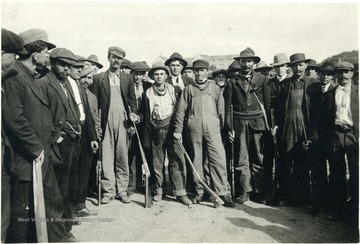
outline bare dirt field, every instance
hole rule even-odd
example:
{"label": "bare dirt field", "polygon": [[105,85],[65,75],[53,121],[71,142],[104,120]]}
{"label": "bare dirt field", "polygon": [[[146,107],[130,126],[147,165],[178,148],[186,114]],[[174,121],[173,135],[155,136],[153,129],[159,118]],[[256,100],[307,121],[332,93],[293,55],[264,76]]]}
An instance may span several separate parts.
{"label": "bare dirt field", "polygon": [[108,204],[97,207],[96,199],[88,197],[87,208],[96,209],[100,212],[97,216],[80,219],[82,225],[74,226],[72,232],[79,242],[156,242],[179,243],[271,243],[275,242],[310,243],[327,243],[331,242],[344,243],[355,243],[359,242],[358,227],[343,219],[339,221],[330,221],[325,218],[325,214],[321,213],[316,217],[309,215],[302,207],[272,207],[248,201],[242,205],[236,204],[235,208],[220,207],[216,209],[211,202],[203,202],[199,205],[192,205],[191,209],[176,201],[174,197],[166,197],[162,202],[155,202],[151,208],[144,209],[144,195],[137,193],[131,196],[133,202],[125,205],[116,199]]}

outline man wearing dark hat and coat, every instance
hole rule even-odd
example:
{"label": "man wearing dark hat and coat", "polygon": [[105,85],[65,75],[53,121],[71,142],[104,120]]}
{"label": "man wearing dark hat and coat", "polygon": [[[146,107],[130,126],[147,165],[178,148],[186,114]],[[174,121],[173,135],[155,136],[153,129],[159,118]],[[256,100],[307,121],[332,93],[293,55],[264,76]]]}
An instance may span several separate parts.
{"label": "man wearing dark hat and coat", "polygon": [[[352,81],[354,73],[354,65],[348,62],[340,62],[335,67],[335,74],[338,80],[338,86],[324,93],[315,130],[317,136],[314,141],[319,141],[321,153],[324,153],[329,162],[329,168],[330,172],[329,179],[328,198],[327,196],[329,213],[327,218],[331,220],[337,220],[344,212],[346,201],[350,203],[346,208],[350,210],[355,224],[358,225],[358,215],[359,173],[359,100],[358,85],[354,85]],[[349,180],[349,189],[350,196],[347,196],[346,158],[350,177]]]}
{"label": "man wearing dark hat and coat", "polygon": [[[176,109],[174,138],[182,143],[182,133],[185,126],[188,136],[184,139],[184,143],[189,143],[190,153],[195,168],[202,179],[203,177],[204,150],[208,156],[208,160],[212,185],[216,194],[220,196],[227,207],[234,207],[230,192],[230,187],[227,178],[226,161],[225,150],[221,140],[221,135],[220,130],[223,125],[224,111],[224,99],[221,90],[214,82],[207,79],[209,64],[205,59],[194,60],[193,65],[195,76],[195,83],[185,87],[179,99]],[[196,195],[192,202],[197,205],[203,200],[204,189],[193,171],[194,184],[195,182]]]}
{"label": "man wearing dark hat and coat", "polygon": [[336,85],[335,86],[334,74],[334,70],[335,68],[333,63],[329,61],[326,61],[320,66],[318,70],[319,74],[319,78],[322,88],[323,93],[333,89]]}
{"label": "man wearing dark hat and coat", "polygon": [[318,79],[318,70],[319,68],[316,61],[312,59],[308,59],[308,63],[306,64],[308,64],[305,72],[306,74],[306,76],[311,77],[317,79]]}
{"label": "man wearing dark hat and coat", "polygon": [[[233,58],[240,63],[240,74],[232,78],[228,83],[224,91],[225,103],[225,124],[230,142],[234,142],[235,152],[234,158],[235,174],[235,193],[237,196],[237,202],[241,204],[248,200],[251,192],[254,201],[262,201],[263,185],[263,167],[262,140],[263,132],[268,128],[266,114],[270,107],[270,89],[268,85],[268,78],[253,71],[255,63],[260,62],[260,57],[256,56],[254,52],[251,48],[247,48],[240,52],[240,57]],[[231,105],[233,105],[233,116],[230,116]],[[231,122],[234,126],[234,130],[231,132]],[[231,121],[231,117],[233,117],[233,121]]]}
{"label": "man wearing dark hat and coat", "polygon": [[170,73],[170,75],[167,81],[169,83],[174,86],[178,86],[183,90],[185,86],[192,84],[193,84],[193,79],[189,77],[180,74],[182,73],[183,68],[187,66],[187,63],[179,53],[175,52],[170,56],[170,58],[169,59],[165,61],[165,65],[169,67]]}
{"label": "man wearing dark hat and coat", "polygon": [[[3,115],[4,127],[13,150],[13,156],[9,169],[11,173],[13,182],[13,194],[11,198],[11,215],[7,241],[24,243],[37,241],[35,222],[30,220],[34,219],[34,201],[32,175],[34,164],[40,164],[42,169],[45,212],[47,219],[59,219],[62,217],[63,205],[61,194],[56,179],[54,171],[54,164],[55,158],[53,150],[62,139],[59,131],[56,131],[51,119],[51,113],[49,105],[36,84],[35,77],[35,70],[36,66],[44,66],[49,56],[48,51],[56,46],[48,41],[48,35],[43,29],[30,29],[19,34],[23,41],[27,54],[19,54],[20,58],[10,68],[16,70],[17,74],[7,79],[3,85],[6,102],[3,106]],[[65,242],[65,230],[63,222],[59,221],[47,222],[48,242]],[[19,221],[21,218],[29,221]]]}
{"label": "man wearing dark hat and coat", "polygon": [[280,127],[283,128],[281,134],[281,147],[280,151],[282,159],[279,182],[279,205],[285,205],[293,203],[299,200],[306,201],[309,194],[309,166],[312,158],[308,149],[308,141],[314,135],[310,134],[312,130],[321,99],[322,92],[320,83],[317,79],[306,76],[305,71],[309,60],[305,58],[305,54],[301,53],[297,53],[290,56],[290,61],[289,65],[293,72],[293,76],[283,81],[284,85],[280,95],[281,102],[284,106],[280,112]]}
{"label": "man wearing dark hat and coat", "polygon": [[103,172],[102,177],[102,187],[103,197],[101,202],[106,205],[116,197],[123,203],[130,203],[131,201],[127,193],[129,182],[128,147],[128,134],[131,124],[128,120],[130,113],[137,114],[136,98],[133,81],[133,77],[120,71],[120,66],[126,54],[124,50],[119,47],[111,46],[108,50],[108,58],[110,65],[108,70],[99,74],[94,77],[94,82],[90,89],[98,98],[98,105],[101,110],[101,126],[103,134],[101,140],[103,152],[102,165]]}

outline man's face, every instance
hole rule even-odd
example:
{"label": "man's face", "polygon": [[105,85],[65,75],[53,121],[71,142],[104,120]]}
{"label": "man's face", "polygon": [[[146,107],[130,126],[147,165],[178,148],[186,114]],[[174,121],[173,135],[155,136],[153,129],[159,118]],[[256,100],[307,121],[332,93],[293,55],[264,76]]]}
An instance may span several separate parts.
{"label": "man's face", "polygon": [[69,74],[69,69],[70,65],[65,62],[61,61],[62,60],[57,60],[52,66],[52,70],[55,75],[59,80],[63,80],[66,79]]}
{"label": "man's face", "polygon": [[93,78],[94,72],[92,72],[88,74],[87,75],[80,78],[80,82],[83,86],[84,88],[88,88],[93,82]]}
{"label": "man's face", "polygon": [[108,58],[108,60],[110,64],[110,68],[115,69],[120,69],[121,64],[123,60],[124,59],[120,57],[113,54],[110,54]]}
{"label": "man's face", "polygon": [[274,69],[277,75],[281,77],[283,77],[287,75],[287,71],[288,67],[286,64],[282,64],[284,65],[274,66]]}
{"label": "man's face", "polygon": [[91,65],[94,71],[94,74],[97,74],[97,72],[99,69],[99,67],[95,64],[91,63]]}
{"label": "man's face", "polygon": [[306,75],[309,77],[317,78],[318,77],[318,73],[317,73],[316,69],[311,67],[312,68],[307,68],[306,71]]}
{"label": "man's face", "polygon": [[293,70],[293,74],[298,76],[302,76],[304,74],[307,67],[308,66],[307,63],[303,62],[298,62],[296,63],[295,63],[291,65],[291,69]]}
{"label": "man's face", "polygon": [[336,76],[338,79],[338,83],[341,85],[345,85],[351,83],[353,75],[354,75],[354,72],[350,70],[343,70],[339,69],[341,70],[336,70],[335,72]]}
{"label": "man's face", "polygon": [[183,66],[179,60],[174,60],[176,61],[172,61],[169,66],[171,74],[174,76],[178,76],[181,75],[181,72],[183,68]]}
{"label": "man's face", "polygon": [[163,84],[166,80],[168,77],[167,73],[164,70],[160,69],[158,70],[157,70],[153,73],[153,77],[156,84],[159,85]]}
{"label": "man's face", "polygon": [[326,85],[333,81],[334,79],[334,77],[332,73],[330,72],[321,71],[320,74],[320,81],[322,85]]}
{"label": "man's face", "polygon": [[247,73],[251,72],[254,68],[255,63],[253,59],[240,59],[239,64],[240,64],[240,68],[242,72],[243,73]]}
{"label": "man's face", "polygon": [[49,58],[49,52],[47,47],[40,52],[35,52],[33,55],[34,61],[35,59],[36,65],[37,67],[41,67],[45,66],[46,63]]}
{"label": "man's face", "polygon": [[186,69],[183,71],[183,75],[188,77],[193,78],[195,77],[194,74],[193,70],[191,69]]}
{"label": "man's face", "polygon": [[214,80],[215,80],[216,84],[221,87],[222,87],[226,84],[227,78],[224,74],[221,73],[217,75]]}
{"label": "man's face", "polygon": [[139,83],[140,83],[145,79],[146,73],[145,71],[134,71],[133,74],[134,78],[134,82],[138,84]]}
{"label": "man's face", "polygon": [[6,70],[12,65],[16,58],[16,54],[12,53],[9,53],[2,51],[1,58],[1,70],[4,71]]}
{"label": "man's face", "polygon": [[82,70],[83,68],[83,66],[73,65],[72,64],[69,71],[69,75],[75,80],[76,80],[80,79]]}
{"label": "man's face", "polygon": [[269,70],[267,69],[259,69],[257,72],[265,76],[268,76],[269,74]]}
{"label": "man's face", "polygon": [[194,69],[194,71],[195,79],[201,83],[207,79],[208,71],[208,69],[202,68],[198,68]]}

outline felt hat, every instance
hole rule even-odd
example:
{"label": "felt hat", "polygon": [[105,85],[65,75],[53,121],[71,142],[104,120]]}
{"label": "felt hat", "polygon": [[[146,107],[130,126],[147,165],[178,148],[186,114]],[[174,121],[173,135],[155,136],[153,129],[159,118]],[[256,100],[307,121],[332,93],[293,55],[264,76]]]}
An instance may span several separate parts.
{"label": "felt hat", "polygon": [[75,55],[78,61],[75,65],[78,66],[85,66],[85,64],[86,58],[82,56],[78,55]]}
{"label": "felt hat", "polygon": [[349,62],[345,61],[340,61],[342,62],[337,63],[335,67],[335,71],[340,70],[349,70],[354,71],[354,65]]}
{"label": "felt hat", "polygon": [[167,66],[165,66],[162,62],[158,62],[154,64],[153,64],[152,68],[149,70],[148,75],[150,78],[154,79],[153,77],[153,73],[157,70],[161,69],[165,71],[169,77],[169,70]]}
{"label": "felt hat", "polygon": [[265,61],[259,61],[261,62],[257,63],[254,69],[255,71],[263,69],[269,70],[269,71],[273,69],[272,67],[267,65]]}
{"label": "felt hat", "polygon": [[227,70],[228,72],[232,72],[239,71],[241,69],[240,65],[238,61],[233,61],[229,66]]}
{"label": "felt hat", "polygon": [[118,57],[124,58],[126,55],[126,53],[122,48],[114,46],[112,46],[108,48],[108,53],[112,54]]}
{"label": "felt hat", "polygon": [[333,73],[335,68],[333,63],[329,61],[324,62],[321,66],[320,64],[319,69],[320,72]]}
{"label": "felt hat", "polygon": [[170,58],[165,61],[165,65],[168,65],[166,66],[170,65],[171,62],[177,60],[181,61],[182,62],[184,67],[187,66],[188,63],[187,63],[179,53],[175,52],[170,56]]}
{"label": "felt hat", "polygon": [[297,53],[290,56],[290,63],[289,63],[290,65],[300,62],[306,62],[306,63],[310,61],[308,58],[307,60],[304,53]]}
{"label": "felt hat", "polygon": [[312,59],[309,59],[308,64],[308,69],[309,67],[312,68],[318,69],[318,65],[316,61]]}
{"label": "felt hat", "polygon": [[27,54],[27,52],[24,48],[23,41],[21,37],[13,32],[3,28],[1,30],[1,50],[2,50],[8,53],[12,53]]}
{"label": "felt hat", "polygon": [[99,69],[103,68],[103,65],[99,63],[98,57],[96,55],[92,54],[87,58],[86,62],[87,60],[88,62],[96,64],[99,68]]}
{"label": "felt hat", "polygon": [[260,57],[255,55],[255,53],[251,48],[247,47],[247,48],[240,52],[240,56],[233,58],[238,61],[242,59],[253,59],[255,63],[258,63],[261,59]]}
{"label": "felt hat", "polygon": [[89,74],[94,71],[94,68],[90,66],[91,67],[88,67],[82,70],[81,75],[81,77],[83,77]]}
{"label": "felt hat", "polygon": [[120,68],[130,68],[131,62],[131,61],[127,59],[123,59],[122,63],[121,64]]}
{"label": "felt hat", "polygon": [[23,40],[23,42],[24,46],[30,43],[40,40],[44,42],[48,45],[48,49],[50,50],[56,47],[56,45],[55,45],[49,41],[49,37],[47,32],[45,30],[41,29],[33,28],[35,29],[30,29],[19,33],[19,35]]}
{"label": "felt hat", "polygon": [[275,61],[271,64],[270,65],[274,67],[276,66],[280,66],[285,64],[289,64],[289,60],[287,56],[283,53],[278,53],[280,54],[276,54],[273,59]]}
{"label": "felt hat", "polygon": [[217,70],[213,72],[212,73],[212,77],[215,78],[218,74],[222,74],[226,76],[227,78],[231,76],[230,75],[228,71],[224,69],[219,69],[221,70]]}

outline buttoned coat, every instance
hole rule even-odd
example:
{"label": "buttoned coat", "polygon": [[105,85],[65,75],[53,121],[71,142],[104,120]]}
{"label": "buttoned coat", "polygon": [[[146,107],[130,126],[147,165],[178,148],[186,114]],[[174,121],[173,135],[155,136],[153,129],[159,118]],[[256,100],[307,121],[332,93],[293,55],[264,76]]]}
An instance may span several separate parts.
{"label": "buttoned coat", "polygon": [[3,108],[3,114],[4,126],[13,149],[14,157],[11,161],[10,170],[14,177],[20,180],[28,181],[32,181],[32,168],[33,160],[38,157],[44,149],[44,162],[42,166],[43,176],[46,173],[49,166],[49,153],[52,151],[51,146],[57,146],[56,142],[60,136],[60,132],[56,131],[51,120],[51,112],[48,104],[41,91],[36,84],[34,77],[30,70],[19,61],[15,61],[11,68],[19,73],[7,79],[4,85],[5,96],[6,102]]}
{"label": "buttoned coat", "polygon": [[[236,112],[247,112],[260,111],[261,109],[259,104],[254,94],[255,93],[259,100],[263,105],[266,111],[270,110],[271,98],[271,91],[268,85],[268,77],[262,75],[255,72],[253,73],[250,84],[251,88],[248,87],[247,83],[241,75],[237,75],[230,80],[226,86],[224,91],[225,105],[225,129],[228,130],[231,128],[231,118],[230,113],[231,109],[231,105],[233,105],[233,110]],[[264,117],[253,119],[249,119],[249,125],[255,130],[264,130],[266,129]]]}
{"label": "buttoned coat", "polygon": [[[101,111],[101,127],[103,132],[105,131],[108,119],[110,103],[111,94],[110,93],[110,83],[109,79],[110,71],[108,70],[105,72],[103,72],[94,76],[93,84],[89,88],[92,93],[97,97],[98,101],[98,106]],[[134,88],[133,76],[122,72],[120,72],[120,83],[121,93],[125,109],[128,114],[130,113],[129,107],[131,108],[131,112],[137,113],[136,97],[135,93]]]}

